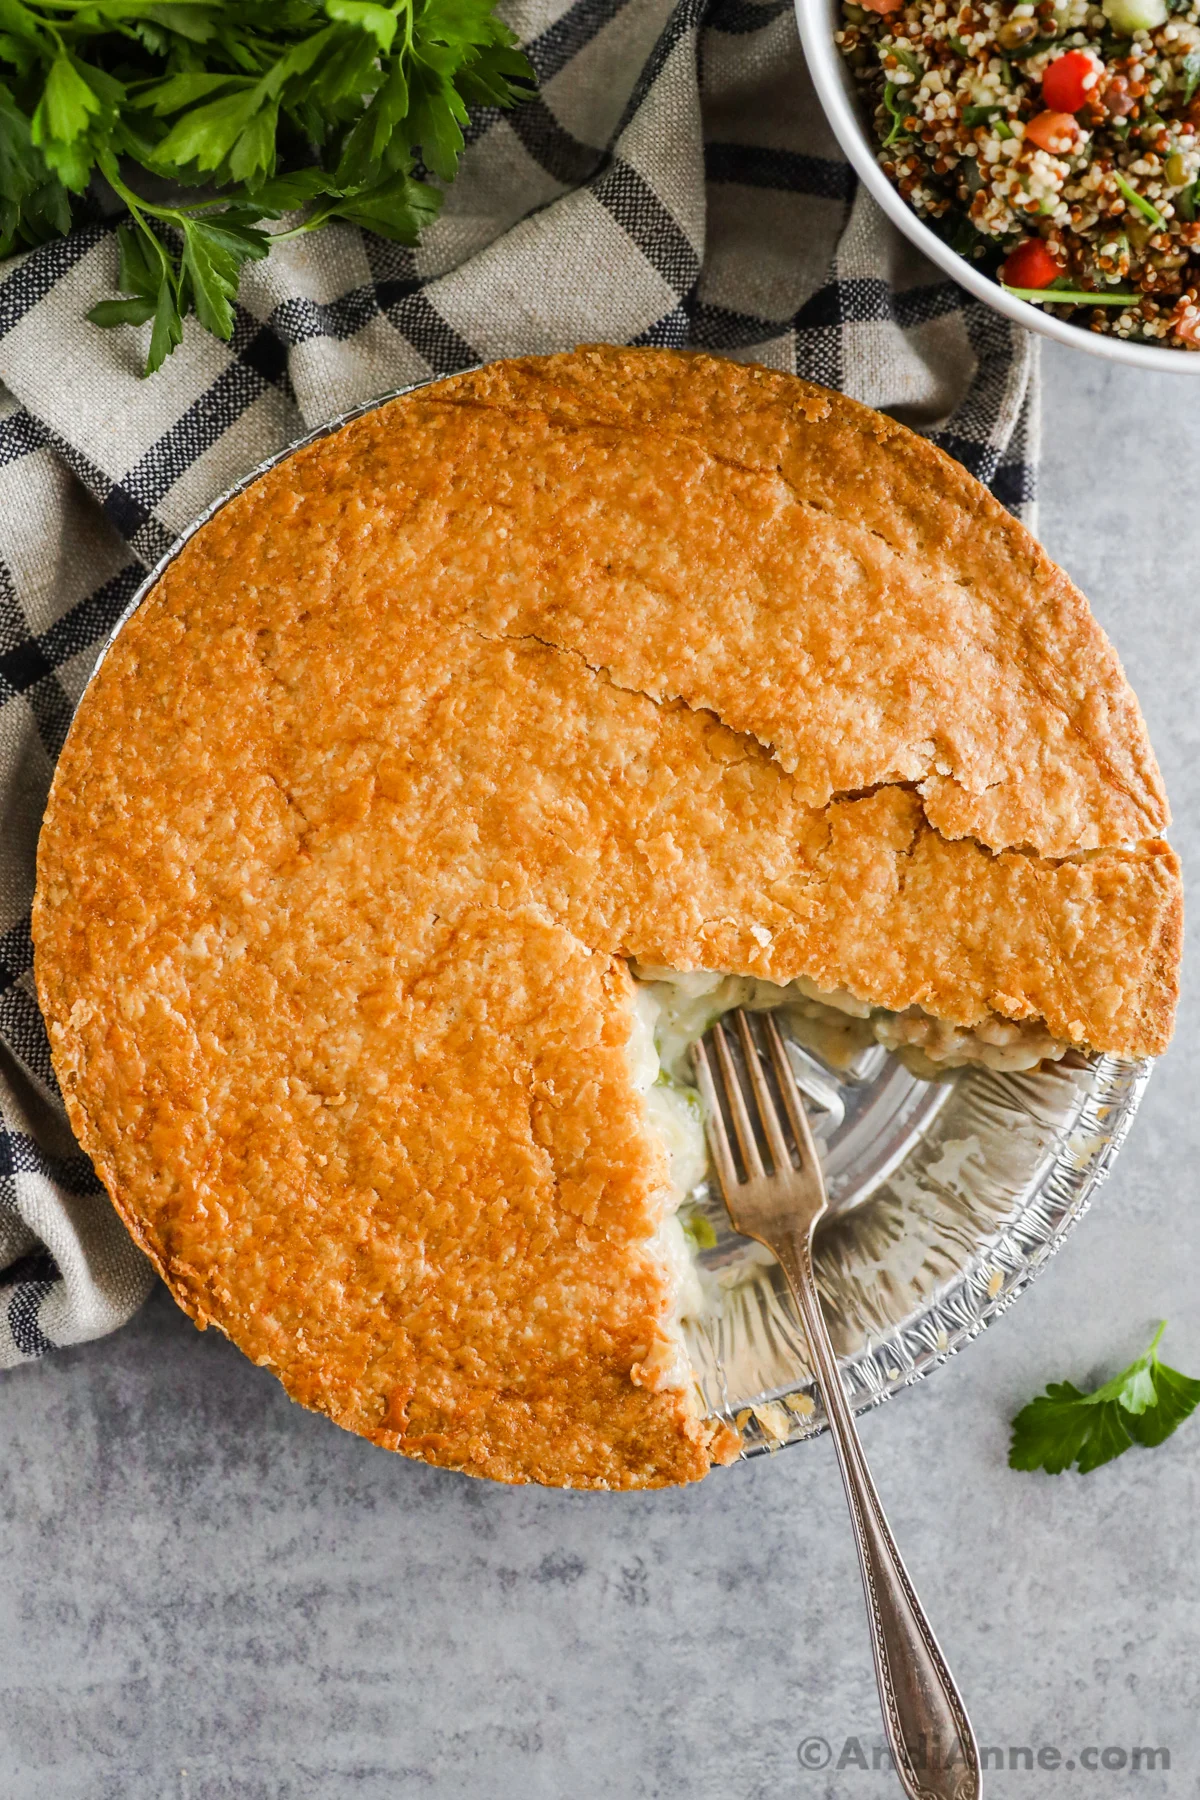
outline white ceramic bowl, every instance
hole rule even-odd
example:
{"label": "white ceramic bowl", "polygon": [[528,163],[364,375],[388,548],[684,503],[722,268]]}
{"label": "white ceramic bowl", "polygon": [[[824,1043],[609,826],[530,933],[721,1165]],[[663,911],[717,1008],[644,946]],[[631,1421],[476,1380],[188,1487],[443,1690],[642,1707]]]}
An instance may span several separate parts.
{"label": "white ceramic bowl", "polygon": [[944,243],[904,201],[877,163],[870,123],[863,115],[854,81],[833,37],[841,21],[840,0],[795,0],[799,31],[814,86],[833,131],[858,176],[886,214],[929,258],[967,291],[998,312],[1036,332],[1107,359],[1156,370],[1200,376],[1200,355],[1155,345],[1132,343],[1073,325],[1005,292],[1000,285]]}

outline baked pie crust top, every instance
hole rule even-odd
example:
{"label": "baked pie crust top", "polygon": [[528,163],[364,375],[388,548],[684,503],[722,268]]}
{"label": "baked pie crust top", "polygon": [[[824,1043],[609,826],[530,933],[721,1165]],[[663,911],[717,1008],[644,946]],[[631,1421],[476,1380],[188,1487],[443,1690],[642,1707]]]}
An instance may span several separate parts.
{"label": "baked pie crust top", "polygon": [[960,1025],[1039,1017],[1063,1040],[1132,1057],[1164,1049],[1174,1010],[1182,905],[1161,780],[1136,702],[1082,595],[964,469],[885,416],[794,378],[702,357],[596,347],[493,365],[394,401],[278,464],[195,534],[118,637],[82,703],[58,768],[40,846],[35,928],[39,990],[71,1122],[126,1221],[193,1318],[216,1323],[302,1401],[387,1447],[498,1479],[628,1488],[696,1478],[737,1443],[668,1377],[672,1289],[651,1242],[664,1205],[665,1157],[630,1078],[631,956],[653,965],[808,979],[897,1012],[913,1005]]}

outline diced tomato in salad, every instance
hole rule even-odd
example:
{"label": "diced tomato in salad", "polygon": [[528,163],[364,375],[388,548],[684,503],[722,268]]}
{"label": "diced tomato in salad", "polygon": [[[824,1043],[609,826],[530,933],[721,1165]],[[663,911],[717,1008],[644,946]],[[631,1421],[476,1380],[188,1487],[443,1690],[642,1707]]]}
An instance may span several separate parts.
{"label": "diced tomato in salad", "polygon": [[1034,238],[1024,242],[1009,254],[1001,268],[1001,281],[1009,287],[1035,289],[1045,288],[1061,276],[1063,271],[1047,247],[1040,239]]}
{"label": "diced tomato in salad", "polygon": [[1024,135],[1027,141],[1053,154],[1064,154],[1071,150],[1079,136],[1080,129],[1072,113],[1059,111],[1042,111],[1026,124]]}
{"label": "diced tomato in salad", "polygon": [[1103,66],[1093,54],[1082,50],[1072,50],[1058,57],[1047,66],[1042,78],[1042,97],[1046,107],[1053,112],[1076,113],[1084,106],[1089,94],[1097,85]]}

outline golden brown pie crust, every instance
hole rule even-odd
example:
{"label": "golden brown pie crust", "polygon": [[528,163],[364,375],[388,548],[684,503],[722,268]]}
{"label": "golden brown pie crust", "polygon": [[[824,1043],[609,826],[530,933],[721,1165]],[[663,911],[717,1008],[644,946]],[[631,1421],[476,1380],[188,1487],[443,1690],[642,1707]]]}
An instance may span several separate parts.
{"label": "golden brown pie crust", "polygon": [[629,1075],[632,984],[622,960],[810,979],[895,1010],[914,1004],[961,1025],[1041,1016],[1058,1037],[1135,1057],[1165,1048],[1175,1003],[1182,897],[1161,781],[1136,703],[1112,649],[1069,580],[960,465],[883,416],[797,379],[701,357],[594,347],[565,356],[496,364],[396,401],[287,459],[195,534],[119,637],[82,703],[60,762],[41,840],[35,919],[38,988],[71,1121],[124,1218],[196,1321],[216,1323],[303,1402],[388,1447],[502,1480],[629,1488],[694,1479],[737,1445],[658,1375],[671,1294],[648,1243],[663,1205],[664,1161]]}

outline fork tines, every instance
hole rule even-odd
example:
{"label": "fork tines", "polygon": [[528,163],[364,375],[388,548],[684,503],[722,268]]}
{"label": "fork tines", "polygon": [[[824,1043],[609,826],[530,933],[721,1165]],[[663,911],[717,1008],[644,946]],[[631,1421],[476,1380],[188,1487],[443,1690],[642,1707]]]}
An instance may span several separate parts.
{"label": "fork tines", "polygon": [[[791,1175],[796,1168],[793,1146],[801,1168],[815,1165],[816,1154],[803,1103],[777,1024],[768,1012],[759,1017],[769,1059],[767,1064],[744,1008],[729,1015],[733,1022],[760,1129],[771,1166],[766,1168],[724,1021],[719,1021],[710,1032],[725,1106],[720,1100],[711,1061],[704,1039],[693,1046],[693,1056],[708,1120],[713,1158],[722,1188],[728,1193],[772,1175]],[[726,1110],[733,1125],[744,1176],[739,1174],[725,1121]],[[785,1134],[772,1087],[779,1093],[792,1132],[792,1145]]]}

